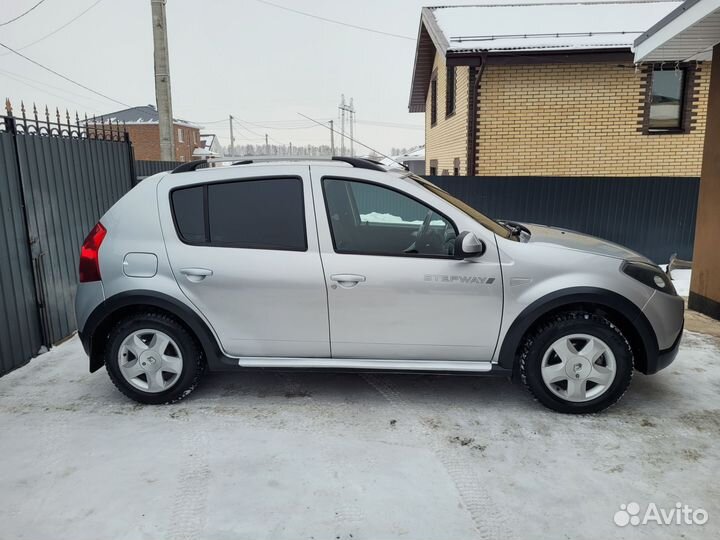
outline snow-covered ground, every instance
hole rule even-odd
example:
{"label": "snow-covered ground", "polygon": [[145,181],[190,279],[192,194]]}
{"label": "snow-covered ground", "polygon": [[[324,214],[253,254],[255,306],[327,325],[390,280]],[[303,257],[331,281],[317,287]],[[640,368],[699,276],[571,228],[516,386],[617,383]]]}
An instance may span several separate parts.
{"label": "snow-covered ground", "polygon": [[[90,375],[77,337],[0,380],[0,538],[37,540],[188,539],[474,539],[718,538],[720,534],[720,373],[719,342],[700,334],[686,333],[680,354],[672,367],[650,378],[638,374],[620,404],[599,416],[563,416],[540,407],[521,387],[499,379],[443,376],[257,373],[211,374],[188,400],[173,406],[139,406],[118,394],[103,371]],[[621,528],[612,523],[615,512],[630,502],[672,509],[676,502],[707,510],[710,521],[702,526],[648,524]]]}

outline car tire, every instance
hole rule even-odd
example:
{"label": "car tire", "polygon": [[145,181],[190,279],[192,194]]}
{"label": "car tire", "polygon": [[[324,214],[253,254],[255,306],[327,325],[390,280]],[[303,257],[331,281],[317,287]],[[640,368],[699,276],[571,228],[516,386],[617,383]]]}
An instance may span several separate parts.
{"label": "car tire", "polygon": [[537,400],[548,408],[562,413],[579,414],[597,413],[616,403],[629,387],[633,372],[633,355],[631,347],[619,328],[603,316],[587,312],[575,311],[560,314],[543,323],[526,338],[521,349],[519,364],[522,381]]}
{"label": "car tire", "polygon": [[206,362],[201,348],[194,337],[185,327],[174,318],[162,313],[149,311],[127,317],[119,321],[110,332],[105,353],[105,364],[111,380],[124,395],[140,403],[147,404],[168,404],[177,402],[189,395],[197,386],[205,370]]}

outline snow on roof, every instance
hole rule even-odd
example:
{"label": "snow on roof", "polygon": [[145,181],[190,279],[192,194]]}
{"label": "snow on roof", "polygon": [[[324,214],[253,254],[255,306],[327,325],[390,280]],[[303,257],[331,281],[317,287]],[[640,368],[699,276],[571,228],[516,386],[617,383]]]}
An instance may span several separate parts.
{"label": "snow on roof", "polygon": [[425,157],[425,150],[424,146],[419,146],[418,148],[411,150],[407,153],[384,158],[379,161],[384,165],[392,167],[400,163],[404,163],[412,161],[424,161]]}
{"label": "snow on roof", "polygon": [[[159,124],[159,114],[156,108],[152,105],[145,105],[126,109],[88,119],[88,123],[97,123],[101,121],[115,123],[115,122],[129,124]],[[191,128],[200,129],[203,127],[194,123],[181,119],[173,118],[173,123],[179,125]]]}
{"label": "snow on roof", "polygon": [[682,3],[681,1],[632,1],[626,2],[549,3],[503,5],[499,4],[429,7],[426,12],[430,17],[429,24],[433,23],[442,35],[447,45],[447,52],[490,51],[576,50],[619,48],[630,48],[636,38]]}

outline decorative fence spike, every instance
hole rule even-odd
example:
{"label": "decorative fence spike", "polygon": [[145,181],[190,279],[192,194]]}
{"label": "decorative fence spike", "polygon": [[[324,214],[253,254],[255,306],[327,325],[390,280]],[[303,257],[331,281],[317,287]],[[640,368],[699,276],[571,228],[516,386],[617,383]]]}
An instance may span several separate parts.
{"label": "decorative fence spike", "polygon": [[6,98],[5,103],[5,107],[7,115],[7,116],[11,116],[13,115],[12,106],[10,101],[9,98]]}

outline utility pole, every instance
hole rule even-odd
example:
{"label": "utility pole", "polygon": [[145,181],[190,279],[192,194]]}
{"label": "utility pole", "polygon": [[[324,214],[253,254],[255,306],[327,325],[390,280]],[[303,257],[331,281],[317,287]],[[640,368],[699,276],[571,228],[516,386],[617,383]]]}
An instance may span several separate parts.
{"label": "utility pole", "polygon": [[350,155],[354,156],[354,149],[353,134],[354,130],[353,126],[354,120],[354,111],[353,98],[350,98],[349,104],[345,102],[344,93],[341,96],[341,102],[339,106],[341,121],[341,155],[345,156],[345,128],[346,114],[349,122],[350,134]]}
{"label": "utility pole", "polygon": [[341,102],[339,107],[341,116],[341,135],[340,133],[341,141],[341,146],[340,155],[343,156],[345,155],[345,114],[346,108],[344,94],[341,94]]}
{"label": "utility pole", "polygon": [[269,151],[268,134],[265,134],[265,152],[268,157],[270,153]]}
{"label": "utility pole", "polygon": [[175,161],[171,88],[165,7],[167,0],[151,0],[151,9],[153,30],[154,52],[154,67],[156,100],[159,119],[160,145],[160,158],[164,161]]}
{"label": "utility pole", "polygon": [[334,121],[330,119],[329,123],[330,127],[330,138],[331,156],[335,156],[334,132]]}
{"label": "utility pole", "polygon": [[349,108],[350,130],[350,156],[354,158],[354,116],[355,112],[353,104],[353,97],[350,100]]}
{"label": "utility pole", "polygon": [[234,152],[234,144],[235,138],[234,140],[233,123],[233,116],[229,115],[230,140],[230,157],[234,157],[235,153]]}

